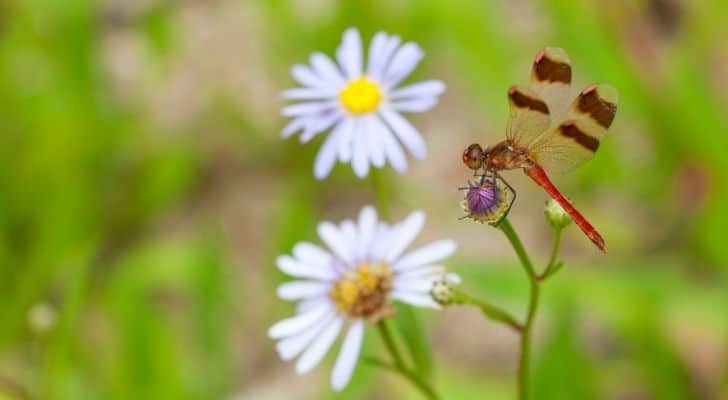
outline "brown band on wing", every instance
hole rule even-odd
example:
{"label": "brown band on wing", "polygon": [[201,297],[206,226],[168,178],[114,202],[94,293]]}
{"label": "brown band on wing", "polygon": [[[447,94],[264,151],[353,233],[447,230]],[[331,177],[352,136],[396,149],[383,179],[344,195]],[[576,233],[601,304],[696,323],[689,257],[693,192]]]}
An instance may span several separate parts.
{"label": "brown band on wing", "polygon": [[560,131],[562,135],[573,139],[582,146],[590,151],[595,152],[598,148],[600,143],[599,140],[589,135],[584,132],[577,126],[572,122],[566,122],[560,126]]}
{"label": "brown band on wing", "polygon": [[572,74],[570,64],[556,61],[549,58],[545,51],[541,51],[534,61],[533,68],[535,76],[539,81],[558,82],[569,84],[571,83],[571,76]]}
{"label": "brown band on wing", "polygon": [[577,106],[579,111],[588,115],[596,122],[605,128],[609,128],[615,116],[617,107],[616,105],[605,100],[599,96],[596,84],[588,87],[583,91],[580,94],[577,101]]}
{"label": "brown band on wing", "polygon": [[531,110],[540,112],[548,115],[549,111],[547,105],[541,100],[537,98],[532,97],[520,91],[515,87],[509,89],[508,95],[511,101],[516,107],[521,108],[526,108]]}

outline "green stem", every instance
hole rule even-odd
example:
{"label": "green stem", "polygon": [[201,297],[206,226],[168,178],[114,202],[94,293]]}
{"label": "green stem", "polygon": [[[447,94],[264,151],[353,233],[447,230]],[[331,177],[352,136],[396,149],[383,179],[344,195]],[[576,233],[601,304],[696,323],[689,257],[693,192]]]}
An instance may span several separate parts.
{"label": "green stem", "polygon": [[529,278],[530,284],[530,292],[528,310],[526,321],[521,332],[521,351],[518,368],[518,398],[521,400],[528,400],[529,396],[529,369],[531,350],[531,346],[532,328],[539,302],[539,282],[532,264],[519,238],[506,217],[497,227],[505,234],[512,246]]}
{"label": "green stem", "polygon": [[479,308],[484,315],[498,322],[504,323],[520,333],[523,329],[523,326],[508,312],[498,307],[476,298],[456,288],[455,287],[454,292],[455,295],[453,301],[457,304],[469,304]]}
{"label": "green stem", "polygon": [[397,372],[401,375],[417,388],[427,399],[434,400],[439,400],[439,397],[429,385],[405,366],[403,359],[395,341],[391,334],[387,320],[382,320],[377,325],[380,334],[394,362],[393,365],[377,361],[373,361],[373,364],[390,369]]}
{"label": "green stem", "polygon": [[540,283],[542,281],[551,274],[552,270],[556,264],[556,261],[558,254],[560,246],[562,229],[555,229],[555,233],[553,245],[551,255],[547,266],[541,274],[537,278]]}
{"label": "green stem", "polygon": [[372,169],[371,174],[372,180],[376,194],[379,212],[383,219],[390,220],[389,199],[389,194],[383,171],[376,169]]}

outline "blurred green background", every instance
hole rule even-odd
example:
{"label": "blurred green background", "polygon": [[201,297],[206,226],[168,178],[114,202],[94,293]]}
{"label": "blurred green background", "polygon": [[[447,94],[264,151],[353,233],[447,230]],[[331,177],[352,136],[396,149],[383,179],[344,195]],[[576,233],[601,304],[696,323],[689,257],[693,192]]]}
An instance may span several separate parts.
{"label": "blurred green background", "polygon": [[[294,139],[282,142],[279,91],[294,86],[288,68],[317,50],[332,54],[345,27],[360,27],[366,42],[380,28],[421,44],[427,56],[410,81],[437,77],[449,85],[438,108],[411,118],[425,136],[431,154],[426,161],[410,160],[410,173],[400,177],[388,170],[385,177],[392,187],[392,214],[398,220],[417,207],[429,215],[421,242],[451,236],[461,247],[448,266],[463,276],[466,289],[523,316],[527,291],[526,280],[504,237],[486,226],[458,221],[460,196],[455,185],[469,177],[458,156],[470,142],[492,143],[503,137],[507,114],[506,90],[511,84],[527,82],[530,60],[544,45],[560,45],[570,54],[577,86],[597,81],[611,83],[621,91],[618,115],[596,158],[573,173],[553,178],[604,234],[611,252],[603,256],[573,227],[565,234],[563,256],[568,266],[545,286],[537,327],[533,386],[536,399],[728,399],[728,115],[728,2],[720,0],[512,1],[442,0],[306,1],[0,0],[0,361],[0,399],[346,399],[419,398],[400,378],[360,364],[350,387],[334,395],[327,385],[331,360],[303,378],[278,359],[265,332],[271,323],[292,313],[292,307],[274,298],[275,285],[286,279],[272,261],[299,240],[316,241],[315,225],[320,219],[342,220],[375,200],[370,182],[356,180],[349,166],[338,165],[329,179],[319,183],[312,177],[312,161],[322,139],[303,147]],[[447,399],[513,399],[518,340],[509,330],[482,319],[475,310],[455,308],[439,313],[423,312],[436,359],[437,386]],[[545,264],[552,236],[541,212],[546,195],[517,172],[506,174],[520,193],[510,218],[537,262]],[[381,352],[377,336],[368,332],[366,353]]]}

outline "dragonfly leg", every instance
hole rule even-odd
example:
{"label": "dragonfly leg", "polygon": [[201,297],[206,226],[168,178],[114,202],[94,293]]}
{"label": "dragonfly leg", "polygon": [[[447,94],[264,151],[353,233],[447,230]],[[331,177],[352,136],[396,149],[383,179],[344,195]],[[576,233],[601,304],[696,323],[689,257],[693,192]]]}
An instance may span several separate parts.
{"label": "dragonfly leg", "polygon": [[494,176],[494,185],[495,183],[495,179],[498,178],[506,185],[508,189],[511,193],[513,197],[509,204],[508,208],[506,211],[505,216],[509,213],[511,208],[515,201],[517,196],[517,192],[515,190],[498,172],[494,170],[493,172]]}

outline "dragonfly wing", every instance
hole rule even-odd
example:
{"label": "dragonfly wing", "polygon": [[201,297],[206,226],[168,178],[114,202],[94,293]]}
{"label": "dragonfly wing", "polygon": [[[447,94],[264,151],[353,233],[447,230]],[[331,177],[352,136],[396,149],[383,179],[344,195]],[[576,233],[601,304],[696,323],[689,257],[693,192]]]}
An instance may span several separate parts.
{"label": "dragonfly wing", "polygon": [[563,172],[573,168],[592,158],[599,146],[601,139],[611,124],[616,114],[618,98],[616,89],[609,85],[591,85],[584,89],[571,104],[566,113],[565,119],[532,142],[529,148],[530,155],[545,169],[550,172]]}
{"label": "dragonfly wing", "polygon": [[560,120],[564,116],[570,101],[573,97],[571,86],[572,72],[570,60],[567,54],[562,48],[556,47],[547,47],[540,51],[534,60],[531,71],[531,88],[539,97],[545,101],[549,108],[553,120]]}
{"label": "dragonfly wing", "polygon": [[510,116],[507,128],[507,137],[516,143],[525,147],[549,128],[550,120],[549,109],[545,102],[540,99],[538,95],[529,89],[523,87],[513,86],[508,91],[510,110]]}

